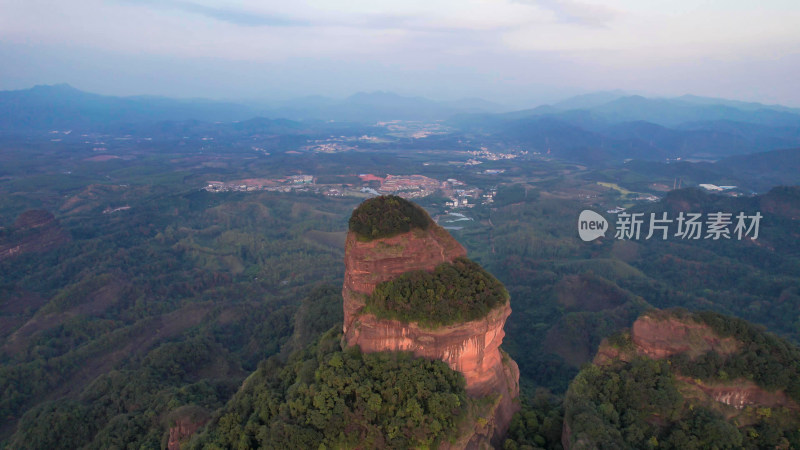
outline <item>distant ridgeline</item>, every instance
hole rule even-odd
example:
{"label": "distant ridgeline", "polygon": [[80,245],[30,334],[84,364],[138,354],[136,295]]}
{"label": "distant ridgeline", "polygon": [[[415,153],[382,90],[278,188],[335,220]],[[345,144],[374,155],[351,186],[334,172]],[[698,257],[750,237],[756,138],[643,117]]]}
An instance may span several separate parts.
{"label": "distant ridgeline", "polygon": [[354,210],[349,221],[349,229],[363,239],[367,240],[383,238],[410,231],[413,228],[427,229],[432,220],[422,208],[398,196],[389,195],[376,197],[365,201]]}
{"label": "distant ridgeline", "polygon": [[681,310],[647,312],[637,320],[630,331],[617,334],[604,341],[592,365],[583,369],[570,385],[565,401],[563,444],[566,449],[589,448],[800,448],[800,348],[743,320],[711,312],[691,313]]}

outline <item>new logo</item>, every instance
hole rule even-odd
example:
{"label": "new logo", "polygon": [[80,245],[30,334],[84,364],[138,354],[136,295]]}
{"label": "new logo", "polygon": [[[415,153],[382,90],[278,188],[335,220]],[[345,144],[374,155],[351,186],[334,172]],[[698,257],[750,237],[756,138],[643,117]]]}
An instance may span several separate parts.
{"label": "new logo", "polygon": [[605,233],[608,228],[608,223],[604,217],[594,211],[588,210],[584,210],[579,214],[578,225],[578,232],[581,239],[587,242],[592,241],[602,236],[604,237]]}

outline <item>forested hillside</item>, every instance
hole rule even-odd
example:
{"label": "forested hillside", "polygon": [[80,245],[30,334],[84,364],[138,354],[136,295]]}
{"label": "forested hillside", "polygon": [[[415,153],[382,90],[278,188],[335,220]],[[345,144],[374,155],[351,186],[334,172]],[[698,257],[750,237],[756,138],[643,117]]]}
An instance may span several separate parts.
{"label": "forested hillside", "polygon": [[317,343],[292,355],[287,365],[281,367],[269,360],[247,379],[244,386],[224,408],[206,431],[192,439],[189,448],[311,448],[321,446],[328,448],[352,448],[363,446],[374,448],[407,448],[424,447],[435,448],[440,445],[455,442],[459,427],[469,427],[479,406],[466,396],[463,376],[447,367],[444,362],[415,358],[408,353],[386,352],[363,354],[355,347],[341,350],[341,331],[332,329],[321,337]]}
{"label": "forested hillside", "polygon": [[[59,441],[105,448],[117,442],[158,447],[169,424],[169,414],[187,405],[209,412],[223,405],[260,361],[281,351],[304,345],[341,318],[341,297],[337,289],[314,287],[323,281],[337,282],[342,273],[342,251],[334,235],[345,226],[345,212],[352,208],[348,203],[326,202],[324,206],[315,197],[292,199],[278,195],[245,196],[241,194],[215,196],[201,191],[169,196],[156,188],[140,187],[120,198],[117,192],[99,187],[68,200],[58,224],[71,238],[54,248],[36,248],[0,260],[2,341],[0,373],[2,440],[39,449]],[[25,232],[12,222],[0,239],[10,239]],[[104,215],[107,204],[127,204],[131,208]]]}

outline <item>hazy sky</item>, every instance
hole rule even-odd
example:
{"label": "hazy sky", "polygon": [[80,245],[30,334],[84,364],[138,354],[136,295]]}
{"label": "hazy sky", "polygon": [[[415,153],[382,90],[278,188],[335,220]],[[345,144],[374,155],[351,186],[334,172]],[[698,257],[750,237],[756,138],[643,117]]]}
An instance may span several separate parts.
{"label": "hazy sky", "polygon": [[87,91],[123,95],[139,94],[240,99],[276,99],[315,94],[342,97],[358,91],[386,90],[441,99],[475,96],[503,102],[538,103],[586,91],[617,89],[667,96],[689,93],[800,106],[800,1],[796,0],[662,0],[407,0],[390,2],[377,0],[324,1],[100,0],[0,0],[0,89],[19,89],[38,84],[66,82]]}

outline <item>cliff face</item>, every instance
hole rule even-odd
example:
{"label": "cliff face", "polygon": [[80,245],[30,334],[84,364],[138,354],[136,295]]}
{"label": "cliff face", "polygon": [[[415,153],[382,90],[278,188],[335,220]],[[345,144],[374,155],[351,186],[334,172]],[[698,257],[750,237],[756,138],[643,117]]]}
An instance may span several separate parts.
{"label": "cliff face", "polygon": [[502,372],[498,372],[503,366],[499,347],[504,336],[503,326],[511,311],[509,306],[495,309],[484,319],[433,329],[420,328],[417,324],[390,320],[379,319],[370,314],[362,314],[357,317],[348,335],[348,345],[358,345],[364,352],[387,351],[411,351],[419,356],[431,359],[439,359],[447,363],[452,369],[463,373],[466,380],[468,393],[478,396],[488,395],[495,391],[498,378],[502,378]]}
{"label": "cliff face", "polygon": [[500,347],[504,334],[503,327],[512,310],[508,303],[491,311],[483,319],[430,329],[422,328],[415,323],[381,319],[363,312],[365,301],[379,283],[393,279],[406,272],[417,270],[431,271],[438,265],[466,255],[464,248],[442,228],[432,223],[426,230],[418,229],[387,238],[363,241],[353,232],[348,233],[345,249],[345,273],[343,290],[344,306],[344,340],[348,346],[359,346],[363,352],[392,351],[409,351],[420,357],[443,360],[454,370],[464,373],[468,395],[476,397],[497,396],[495,406],[481,427],[476,427],[468,441],[470,447],[486,445],[491,438],[497,444],[507,430],[512,416],[518,409],[519,371],[515,362],[501,352]]}

